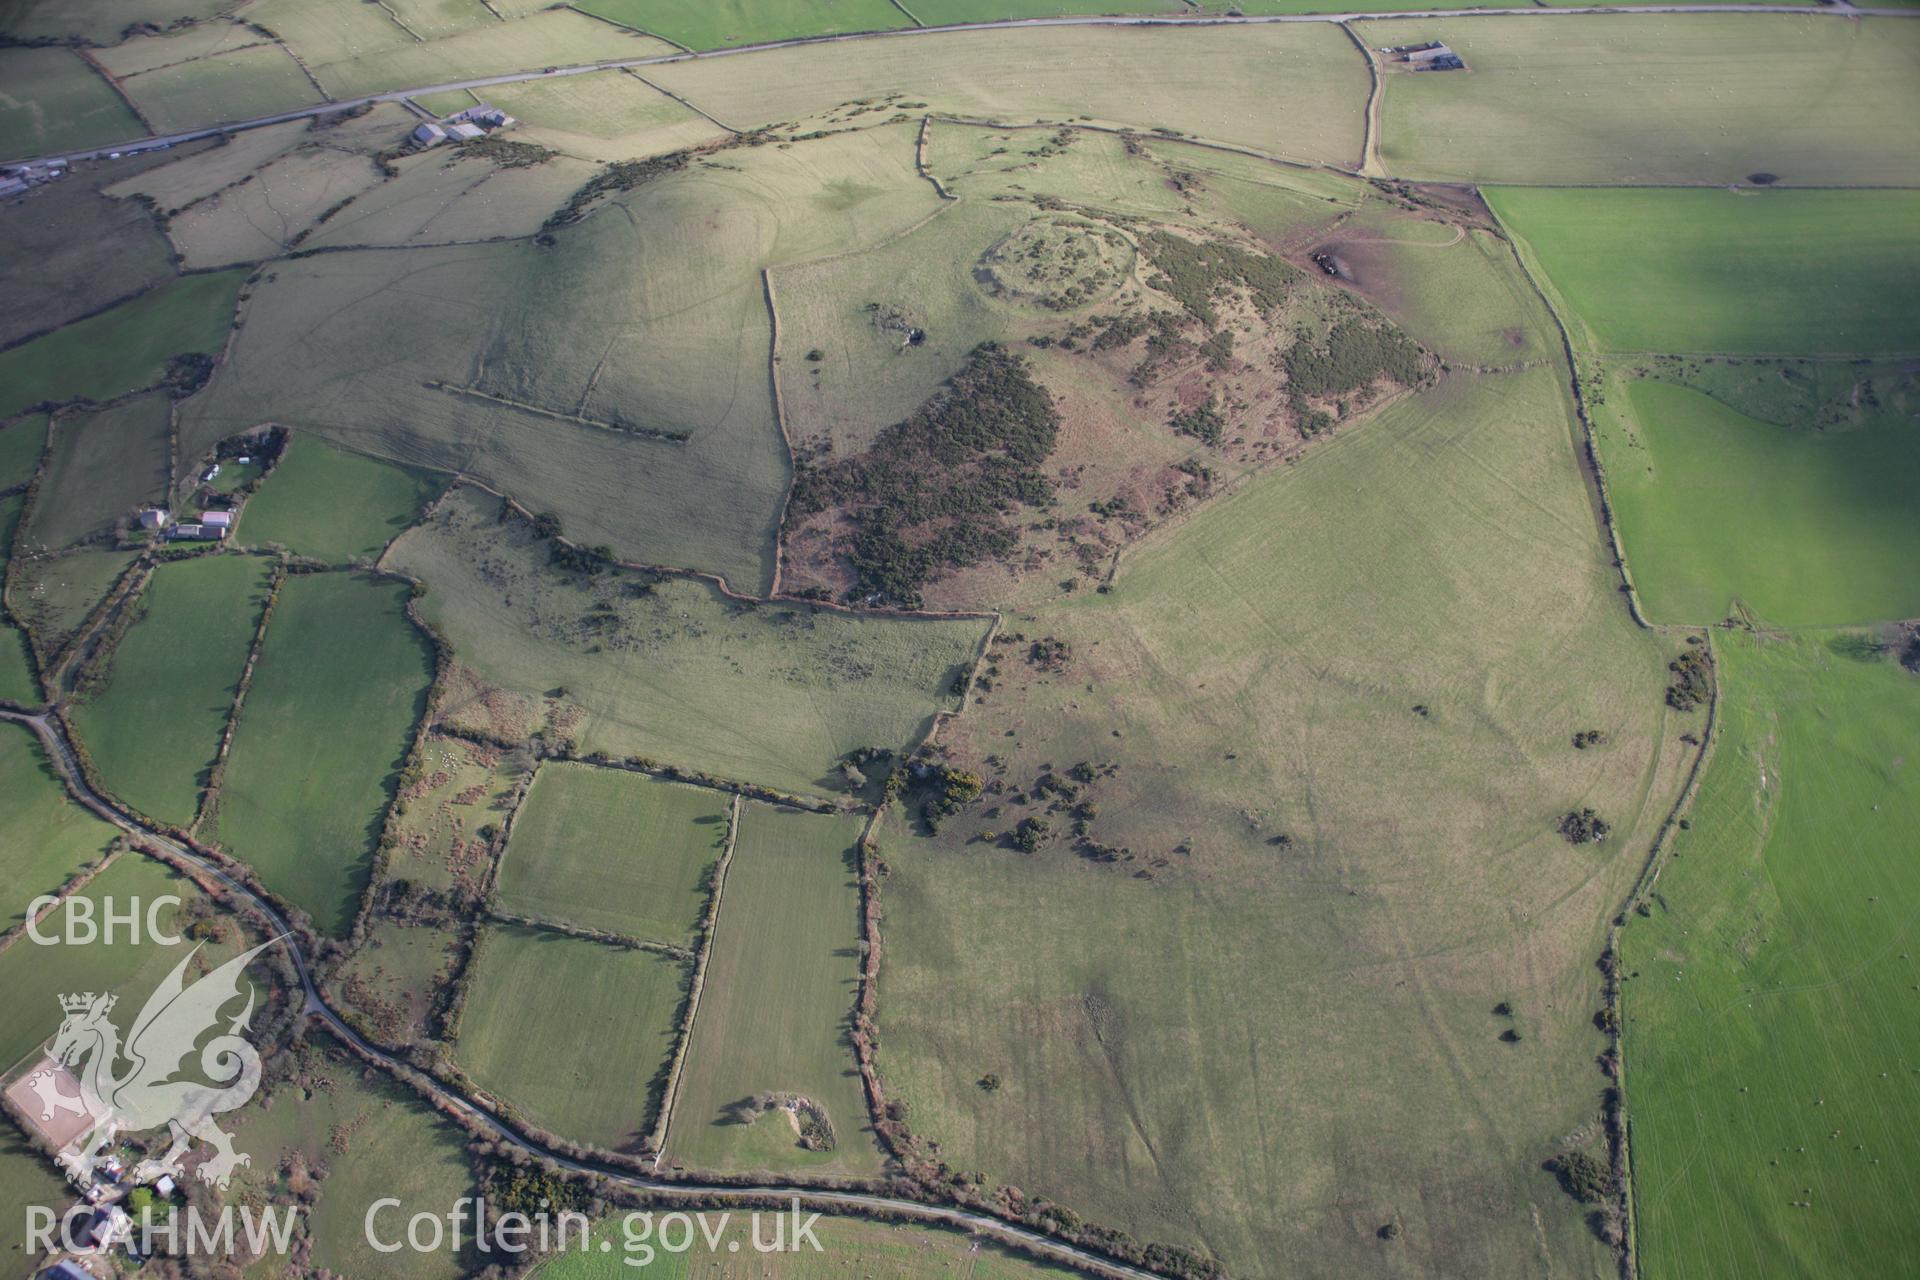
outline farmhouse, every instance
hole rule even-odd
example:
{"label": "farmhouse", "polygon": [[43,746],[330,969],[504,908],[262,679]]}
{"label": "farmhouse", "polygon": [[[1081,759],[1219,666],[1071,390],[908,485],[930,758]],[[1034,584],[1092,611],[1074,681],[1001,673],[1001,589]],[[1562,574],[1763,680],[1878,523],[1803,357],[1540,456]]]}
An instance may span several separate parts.
{"label": "farmhouse", "polygon": [[449,116],[436,123],[429,122],[419,125],[411,135],[414,142],[423,147],[431,147],[449,139],[460,142],[476,140],[491,132],[509,127],[517,123],[516,119],[491,104],[480,103]]}
{"label": "farmhouse", "polygon": [[481,103],[448,117],[446,123],[470,123],[479,125],[488,130],[503,128],[516,123],[514,119],[498,108],[490,104]]}

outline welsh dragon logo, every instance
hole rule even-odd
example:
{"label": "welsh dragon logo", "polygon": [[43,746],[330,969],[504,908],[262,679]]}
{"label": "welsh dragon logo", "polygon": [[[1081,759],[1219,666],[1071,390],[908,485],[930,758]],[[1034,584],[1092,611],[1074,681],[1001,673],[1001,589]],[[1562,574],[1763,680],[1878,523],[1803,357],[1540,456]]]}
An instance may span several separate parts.
{"label": "welsh dragon logo", "polygon": [[[183,1173],[181,1161],[195,1137],[214,1150],[196,1171],[201,1180],[225,1188],[236,1166],[250,1163],[250,1157],[234,1150],[231,1136],[214,1124],[214,1116],[242,1107],[260,1086],[261,1066],[258,1051],[239,1034],[249,1023],[254,1004],[252,988],[243,984],[243,970],[271,941],[235,957],[190,986],[183,978],[199,947],[188,954],[148,998],[122,1044],[119,1031],[109,1019],[118,997],[90,992],[59,997],[66,1016],[52,1043],[51,1056],[75,1073],[92,1127],[60,1160],[79,1182],[86,1183],[118,1134],[143,1132],[165,1125],[172,1133],[172,1145],[159,1159],[145,1161],[133,1172],[137,1181]],[[220,1032],[221,1010],[244,995],[247,1005]],[[212,1084],[184,1078],[186,1064],[197,1048],[200,1071]]]}

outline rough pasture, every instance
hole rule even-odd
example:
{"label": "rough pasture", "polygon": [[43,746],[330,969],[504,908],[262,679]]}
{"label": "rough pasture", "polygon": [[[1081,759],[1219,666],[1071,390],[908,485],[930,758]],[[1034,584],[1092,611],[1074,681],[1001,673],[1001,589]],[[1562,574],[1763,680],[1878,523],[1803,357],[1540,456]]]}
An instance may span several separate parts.
{"label": "rough pasture", "polygon": [[[925,836],[894,819],[883,832],[885,938],[879,1012],[881,1075],[946,1161],[1055,1198],[1093,1220],[1214,1252],[1238,1275],[1377,1270],[1388,1247],[1412,1266],[1488,1270],[1542,1247],[1565,1266],[1604,1266],[1601,1245],[1540,1165],[1563,1133],[1596,1122],[1603,1079],[1593,1067],[1602,931],[1677,786],[1685,751],[1662,700],[1666,643],[1635,629],[1620,601],[1599,524],[1575,467],[1576,428],[1557,373],[1542,368],[1512,375],[1454,376],[1156,535],[1125,558],[1110,595],[1081,594],[1031,608],[989,658],[993,682],[948,737],[953,761],[999,788]],[[1573,805],[1619,818],[1608,842],[1574,849],[1553,827]],[[1607,732],[1606,749],[1575,751],[1569,737],[1586,726]],[[1404,1228],[1391,1246],[1374,1234],[1387,1221]],[[1013,847],[1027,819],[1035,853]],[[1088,803],[1086,840],[1072,830]]]}

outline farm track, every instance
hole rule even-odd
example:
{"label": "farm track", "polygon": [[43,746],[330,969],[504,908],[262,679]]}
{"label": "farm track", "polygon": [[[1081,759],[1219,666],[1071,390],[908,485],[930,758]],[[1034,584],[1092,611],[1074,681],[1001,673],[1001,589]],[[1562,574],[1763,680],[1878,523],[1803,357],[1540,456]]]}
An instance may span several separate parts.
{"label": "farm track", "polygon": [[536,80],[742,55],[773,50],[862,40],[900,38],[973,31],[1052,27],[1184,27],[1311,23],[1346,24],[1355,21],[1413,20],[1560,15],[1766,14],[1823,15],[1842,17],[1920,18],[1920,8],[1857,7],[1843,2],[1831,5],[1707,4],[1655,4],[1626,8],[1603,5],[1546,8],[1536,6],[1495,9],[1187,17],[1175,16],[1072,16],[1029,18],[806,37],[697,52],[691,51],[500,74],[332,100],[273,115],[221,123],[165,135],[150,135],[107,146],[9,159],[3,163],[88,160],[134,153],[384,102],[402,103],[415,96],[492,87]]}
{"label": "farm track", "polygon": [[407,1066],[400,1058],[366,1039],[326,1001],[286,918],[270,900],[191,848],[133,819],[89,784],[59,723],[49,712],[24,710],[0,704],[0,720],[21,724],[36,734],[70,794],[86,809],[164,852],[161,861],[179,864],[246,902],[284,942],[303,994],[302,1015],[315,1020],[359,1056],[432,1097],[435,1102],[500,1140],[569,1172],[595,1176],[631,1189],[695,1204],[759,1203],[795,1199],[811,1210],[912,1221],[979,1234],[1041,1258],[1094,1274],[1136,1280],[1164,1280],[1160,1273],[1112,1260],[1040,1232],[967,1210],[867,1192],[782,1183],[756,1184],[716,1184],[651,1178],[614,1166],[563,1155],[523,1135],[492,1111],[450,1087]]}

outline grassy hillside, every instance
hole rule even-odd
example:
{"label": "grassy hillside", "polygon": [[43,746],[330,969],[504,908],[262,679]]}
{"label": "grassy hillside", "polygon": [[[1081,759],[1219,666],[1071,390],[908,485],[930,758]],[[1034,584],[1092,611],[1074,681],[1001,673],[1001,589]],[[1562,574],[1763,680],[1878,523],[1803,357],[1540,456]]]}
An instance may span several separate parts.
{"label": "grassy hillside", "polygon": [[1632,918],[1623,939],[1625,1029],[1642,1265],[1650,1276],[1733,1277],[1788,1266],[1799,1275],[1839,1277],[1898,1272],[1920,1248],[1909,1192],[1920,1163],[1920,1098],[1911,1028],[1920,968],[1912,927],[1920,899],[1911,833],[1920,828],[1920,781],[1911,762],[1920,751],[1920,680],[1888,659],[1862,660],[1841,637],[1765,638],[1731,633],[1717,643],[1723,692],[1721,728],[1698,799],[1655,889],[1650,918]]}
{"label": "grassy hillside", "polygon": [[281,265],[250,303],[230,361],[182,411],[182,452],[195,457],[224,435],[270,420],[304,427],[361,453],[416,467],[466,473],[560,518],[570,535],[638,560],[715,571],[743,590],[763,590],[771,581],[774,524],[789,469],[770,395],[770,328],[760,268],[882,241],[935,207],[935,194],[913,171],[912,129],[895,127],[729,152],[725,161],[656,177],[545,241],[318,255]]}
{"label": "grassy hillside", "polygon": [[[1135,1234],[1211,1250],[1239,1276],[1436,1269],[1506,1274],[1543,1249],[1557,1270],[1605,1265],[1581,1210],[1539,1168],[1565,1133],[1596,1122],[1603,1079],[1594,1069],[1601,934],[1677,784],[1683,755],[1662,698],[1667,643],[1634,628],[1621,604],[1595,516],[1576,469],[1574,426],[1557,375],[1544,367],[1520,374],[1453,378],[1245,486],[1129,553],[1111,590],[1031,606],[1017,640],[995,648],[996,682],[946,738],[954,760],[999,788],[925,839],[894,820],[883,834],[885,939],[880,996],[881,1074],[943,1158]],[[1570,847],[1554,827],[1576,807],[1595,807],[1615,828],[1605,844]],[[1008,846],[1027,818],[1046,825],[1029,856]],[[1576,751],[1573,734],[1601,729],[1605,746]],[[1087,844],[1071,834],[1079,804],[1087,804]]]}
{"label": "grassy hillside", "polygon": [[[670,1159],[699,1170],[874,1174],[880,1163],[852,1053],[849,1029],[858,970],[858,896],[853,847],[861,830],[858,817],[824,817],[750,804],[744,810],[712,944],[712,952],[666,1144]],[[801,1150],[793,1123],[778,1109],[746,1122],[731,1105],[762,1093],[797,1093],[826,1110],[836,1138],[831,1151]]]}
{"label": "grassy hillside", "polygon": [[223,848],[255,868],[269,888],[309,914],[320,932],[340,935],[352,920],[368,870],[382,815],[423,706],[433,667],[428,646],[405,615],[405,584],[346,574],[293,575],[281,592],[234,738],[215,814],[214,832]]}
{"label": "grassy hillside", "polygon": [[622,572],[583,578],[550,565],[550,552],[521,521],[502,522],[497,500],[464,488],[449,496],[431,519],[402,537],[389,554],[390,566],[424,580],[429,590],[418,606],[490,693],[507,693],[528,706],[531,719],[493,726],[513,738],[544,726],[585,752],[645,756],[658,762],[809,794],[840,794],[837,764],[846,753],[871,745],[901,750],[923,735],[936,711],[952,706],[952,680],[969,664],[986,624],[978,620],[866,618],[795,604],[749,605],[729,600],[705,582]]}
{"label": "grassy hillside", "polygon": [[187,354],[218,354],[226,339],[244,271],[224,271],[188,276],[162,286],[102,314],[71,324],[50,335],[0,354],[0,419],[35,404],[82,398],[102,401],[162,380],[170,357]]}
{"label": "grassy hillside", "polygon": [[1586,325],[1587,344],[1604,351],[1826,354],[1900,354],[1920,351],[1920,321],[1907,301],[1920,289],[1920,193],[1907,191],[1590,190],[1491,188],[1486,198],[1530,248],[1573,323]]}
{"label": "grassy hillside", "polygon": [[145,814],[183,826],[195,820],[205,773],[214,759],[264,602],[272,564],[257,557],[211,556],[156,568],[140,604],[140,616],[110,657],[99,692],[73,707],[72,720],[112,793]]}

